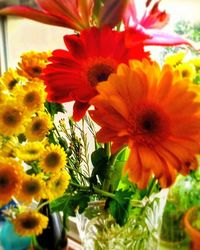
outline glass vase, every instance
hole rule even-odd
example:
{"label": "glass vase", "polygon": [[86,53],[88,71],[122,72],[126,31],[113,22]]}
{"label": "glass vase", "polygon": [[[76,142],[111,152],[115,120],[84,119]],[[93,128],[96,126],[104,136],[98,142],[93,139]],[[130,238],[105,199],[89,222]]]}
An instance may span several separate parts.
{"label": "glass vase", "polygon": [[105,201],[98,201],[90,202],[86,210],[81,214],[77,214],[77,226],[84,250],[110,250],[108,249],[117,250],[129,249],[140,250],[159,250],[159,237],[162,220],[162,216],[166,200],[168,190],[165,189],[156,194],[151,195],[149,198],[144,198],[142,201],[134,202],[134,205],[131,209],[127,223],[122,227],[116,223],[113,217],[104,209],[105,205]]}

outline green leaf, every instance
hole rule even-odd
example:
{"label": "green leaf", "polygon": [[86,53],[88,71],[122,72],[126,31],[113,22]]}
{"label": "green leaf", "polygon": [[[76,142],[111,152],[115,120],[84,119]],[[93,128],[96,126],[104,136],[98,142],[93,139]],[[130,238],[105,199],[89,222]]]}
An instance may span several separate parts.
{"label": "green leaf", "polygon": [[87,206],[89,201],[89,198],[90,194],[84,191],[78,191],[77,193],[71,194],[67,194],[62,196],[55,200],[50,203],[50,208],[51,212],[56,212],[63,211],[63,212],[65,215],[65,217],[71,216],[75,216],[76,213],[75,213],[77,209],[80,212],[78,213],[82,213]]}
{"label": "green leaf", "polygon": [[114,171],[113,169],[111,177],[112,183],[111,182],[112,188],[112,190],[116,190],[119,184],[120,180],[122,176],[122,171],[126,161],[127,161],[129,155],[129,151],[128,148],[125,148],[117,157],[114,167]]}
{"label": "green leaf", "polygon": [[99,148],[91,154],[91,160],[94,167],[91,176],[91,184],[97,184],[97,175],[100,180],[102,183],[105,178],[107,166],[108,161],[108,157],[105,149],[103,148]]}
{"label": "green leaf", "polygon": [[47,110],[51,115],[53,117],[55,117],[53,116],[59,112],[64,113],[65,113],[65,109],[63,105],[58,103],[48,102],[46,100],[45,105],[45,106]]}
{"label": "green leaf", "polygon": [[122,226],[126,223],[128,218],[130,205],[130,201],[132,197],[132,192],[131,192],[127,190],[119,190],[115,193],[115,197],[114,199],[110,199],[110,201],[108,201],[108,209],[111,214],[116,220],[117,223],[121,226]]}

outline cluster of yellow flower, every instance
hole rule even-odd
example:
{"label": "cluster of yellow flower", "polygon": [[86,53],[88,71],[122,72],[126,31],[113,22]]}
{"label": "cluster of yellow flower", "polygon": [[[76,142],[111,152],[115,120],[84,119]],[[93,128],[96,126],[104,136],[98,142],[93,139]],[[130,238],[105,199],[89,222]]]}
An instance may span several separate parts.
{"label": "cluster of yellow flower", "polygon": [[200,58],[198,57],[187,58],[188,53],[186,51],[180,50],[176,53],[170,54],[169,53],[166,57],[164,62],[167,64],[171,65],[183,78],[188,78],[194,82],[195,83],[199,84],[200,82],[196,82],[198,81],[198,76],[200,73]]}
{"label": "cluster of yellow flower", "polygon": [[[68,186],[70,177],[65,167],[67,160],[67,156],[63,148],[59,145],[55,145],[49,142],[47,137],[53,126],[52,118],[45,108],[46,95],[44,85],[42,80],[38,78],[43,68],[45,67],[49,53],[37,53],[32,51],[22,55],[17,69],[8,69],[0,79],[0,206],[7,204],[11,199],[15,199],[23,206],[29,206],[34,201],[39,202],[43,199],[50,200],[54,199],[62,195]],[[48,218],[36,211],[29,209],[20,209],[20,205],[18,210],[13,219],[14,224],[18,233],[23,235],[40,234],[43,228],[47,227],[48,222]],[[33,226],[26,228],[25,220],[28,220]]]}

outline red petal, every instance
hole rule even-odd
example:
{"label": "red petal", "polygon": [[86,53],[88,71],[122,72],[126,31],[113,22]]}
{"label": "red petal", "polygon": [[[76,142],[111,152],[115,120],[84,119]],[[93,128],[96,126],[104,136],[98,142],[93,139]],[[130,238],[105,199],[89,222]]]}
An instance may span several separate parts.
{"label": "red petal", "polygon": [[82,29],[77,22],[73,21],[70,17],[64,16],[54,16],[53,14],[46,12],[41,11],[33,8],[31,8],[24,6],[10,6],[12,7],[7,7],[0,10],[0,15],[11,15],[20,16],[26,18],[43,23],[47,24],[52,25],[70,28],[71,29],[80,30]]}
{"label": "red petal", "polygon": [[19,16],[30,19],[47,24],[66,27],[70,28],[71,25],[69,24],[67,25],[66,21],[56,17],[47,13],[42,12],[42,11],[31,8],[24,6],[10,6],[12,7],[7,7],[0,10],[0,15],[14,15]]}
{"label": "red petal", "polygon": [[74,104],[73,109],[73,117],[74,121],[78,122],[79,121],[83,118],[86,112],[90,105],[88,103],[84,103],[76,101]]}
{"label": "red petal", "polygon": [[68,49],[73,56],[73,57],[78,58],[84,58],[86,57],[85,53],[85,49],[83,44],[81,40],[77,35],[67,35],[64,37],[64,41]]}

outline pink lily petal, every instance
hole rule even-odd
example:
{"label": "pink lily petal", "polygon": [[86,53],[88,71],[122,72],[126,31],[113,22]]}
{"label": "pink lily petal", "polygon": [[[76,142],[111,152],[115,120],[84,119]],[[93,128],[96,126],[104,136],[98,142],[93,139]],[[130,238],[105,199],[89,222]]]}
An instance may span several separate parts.
{"label": "pink lily petal", "polygon": [[[161,11],[159,10],[159,6],[160,0],[155,3],[154,4],[151,9],[149,9],[147,8],[142,18],[139,23],[144,27],[150,29],[155,29],[153,28],[159,29],[163,28],[168,23],[169,19],[169,14],[166,13],[166,11]],[[146,3],[147,7],[148,7],[151,1],[150,1]]]}
{"label": "pink lily petal", "polygon": [[187,45],[192,46],[192,44],[190,42],[183,38],[181,36],[174,33],[169,33],[153,29],[155,30],[148,30],[148,34],[153,38],[147,39],[144,42],[145,45],[159,45],[163,46],[180,45]]}
{"label": "pink lily petal", "polygon": [[138,24],[139,20],[138,22],[137,13],[136,7],[134,1],[135,0],[130,0],[127,6],[126,10],[124,14],[123,21],[125,25],[125,27],[128,27],[129,26],[131,21],[134,23],[135,24],[133,25]]}
{"label": "pink lily petal", "polygon": [[[159,4],[161,0],[157,0],[154,4],[152,2],[155,0],[147,0],[146,3],[146,8],[144,11],[143,17],[139,20],[137,16],[137,8],[136,8],[134,0],[130,0],[128,4],[127,8],[124,14],[123,20],[124,20],[125,27],[129,27],[133,25],[134,26],[139,24],[145,28],[150,29],[155,29],[153,28],[160,29],[162,28],[168,23],[169,19],[169,15],[165,12],[167,11],[160,11],[159,8]],[[132,25],[131,23],[132,21]]]}
{"label": "pink lily petal", "polygon": [[158,46],[163,46],[182,45],[180,44],[192,46],[192,44],[190,42],[176,34],[164,32],[160,30],[149,30],[151,29],[148,30],[139,25],[137,26],[128,28],[126,31],[126,46],[129,47],[130,47],[137,43],[141,43],[141,42],[146,46],[151,46],[156,45],[154,46],[160,45]]}

